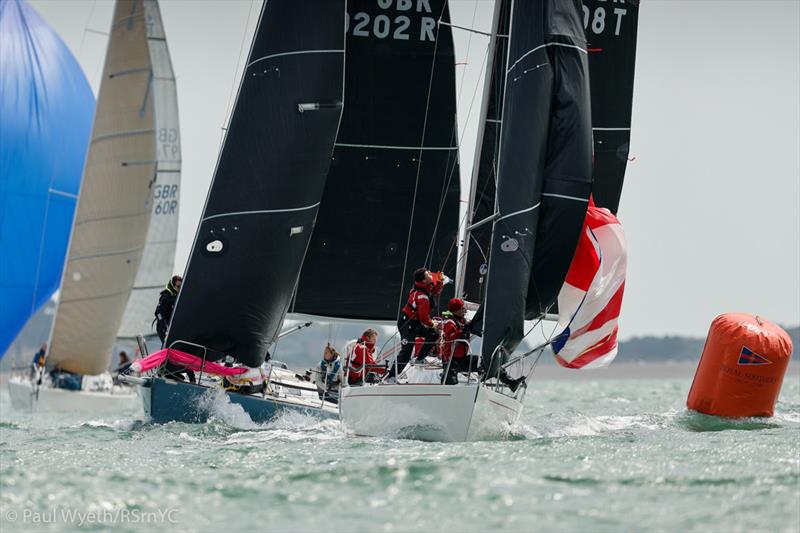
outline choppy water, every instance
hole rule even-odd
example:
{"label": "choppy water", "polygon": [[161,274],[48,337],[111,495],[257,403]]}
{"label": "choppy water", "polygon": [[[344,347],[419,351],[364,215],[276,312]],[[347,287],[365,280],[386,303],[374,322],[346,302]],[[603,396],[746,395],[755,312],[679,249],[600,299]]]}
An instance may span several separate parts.
{"label": "choppy water", "polygon": [[454,444],[346,437],[335,422],[320,422],[299,415],[257,426],[230,406],[220,405],[214,421],[204,425],[171,424],[160,426],[144,423],[136,413],[100,418],[38,414],[35,418],[11,411],[5,390],[0,400],[0,529],[80,529],[107,529],[112,526],[125,530],[328,531],[627,530],[800,531],[800,381],[788,376],[774,419],[731,422],[686,413],[683,407],[690,380],[542,381],[530,389],[522,422],[504,440]]}

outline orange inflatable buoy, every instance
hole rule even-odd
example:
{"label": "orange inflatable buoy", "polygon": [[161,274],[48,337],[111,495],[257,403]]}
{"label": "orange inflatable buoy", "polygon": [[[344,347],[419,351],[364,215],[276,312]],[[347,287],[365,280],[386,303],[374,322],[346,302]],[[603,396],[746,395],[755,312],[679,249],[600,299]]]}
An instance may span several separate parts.
{"label": "orange inflatable buoy", "polygon": [[781,328],[770,321],[760,317],[742,313],[727,313],[719,316],[712,322],[705,345],[687,400],[687,408],[706,414],[728,417],[741,417],[772,416],[786,370],[792,354],[792,344],[789,335]]}

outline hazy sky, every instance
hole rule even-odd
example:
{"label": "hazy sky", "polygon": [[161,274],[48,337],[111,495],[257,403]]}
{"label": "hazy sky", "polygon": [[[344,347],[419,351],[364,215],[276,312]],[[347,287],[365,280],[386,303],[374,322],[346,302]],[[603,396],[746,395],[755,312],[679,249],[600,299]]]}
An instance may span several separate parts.
{"label": "hazy sky", "polygon": [[[641,0],[631,147],[631,157],[619,212],[629,243],[629,273],[621,320],[621,338],[647,334],[705,334],[712,318],[723,312],[742,311],[760,314],[777,322],[794,325],[800,321],[800,1]],[[161,10],[178,84],[183,166],[179,238],[175,271],[183,271],[220,148],[221,128],[228,117],[261,3],[257,0],[161,0]],[[31,4],[59,33],[81,63],[96,94],[113,6],[112,0],[31,0]],[[488,40],[455,30],[456,52],[465,78],[458,77],[459,121],[465,130],[461,153],[462,173],[468,177],[474,152],[474,122],[479,108],[477,101],[469,114]],[[487,28],[493,0],[451,0],[453,23]]]}

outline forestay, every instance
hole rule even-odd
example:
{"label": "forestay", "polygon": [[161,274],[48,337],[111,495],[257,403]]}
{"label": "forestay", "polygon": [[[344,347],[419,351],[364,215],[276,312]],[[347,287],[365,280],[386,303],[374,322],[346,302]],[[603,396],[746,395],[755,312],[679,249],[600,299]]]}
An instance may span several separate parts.
{"label": "forestay", "polygon": [[61,297],[57,311],[49,357],[50,362],[72,372],[96,374],[106,371],[125,307],[137,273],[146,239],[152,204],[152,186],[155,179],[155,135],[151,81],[153,74],[145,29],[145,17],[141,0],[119,0],[115,6],[90,146],[61,289]]}
{"label": "forestay", "polygon": [[94,97],[80,66],[61,39],[28,4],[22,1],[1,1],[0,6],[0,128],[0,358],[29,319],[52,295],[60,281],[79,190],[94,109]]}
{"label": "forestay", "polygon": [[412,272],[421,265],[455,274],[459,192],[455,84],[455,62],[451,27],[436,21],[449,22],[449,11],[445,0],[391,2],[370,0],[348,1],[347,47],[344,112],[314,234],[302,270],[293,312],[334,318],[395,321],[410,287]]}
{"label": "forestay", "polygon": [[[339,124],[343,95],[345,0],[320,0],[310,1],[272,0],[264,3],[235,104],[167,337],[168,346],[184,340],[209,348],[209,360],[228,353],[247,366],[260,366],[280,331],[317,216]],[[190,350],[189,346],[177,344],[178,349]]]}
{"label": "forestay", "polygon": [[151,326],[159,293],[173,273],[174,258],[177,239],[181,160],[176,83],[157,0],[144,0],[145,27],[153,72],[152,87],[156,149],[156,181],[153,187],[154,194],[150,224],[140,266],[123,318],[118,337],[130,339],[139,334],[155,334]]}

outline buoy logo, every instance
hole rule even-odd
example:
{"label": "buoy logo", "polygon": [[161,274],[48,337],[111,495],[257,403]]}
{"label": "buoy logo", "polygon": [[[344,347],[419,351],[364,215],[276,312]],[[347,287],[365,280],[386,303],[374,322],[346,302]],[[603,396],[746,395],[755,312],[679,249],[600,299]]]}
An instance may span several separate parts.
{"label": "buoy logo", "polygon": [[751,350],[745,346],[743,346],[740,352],[739,356],[738,365],[763,365],[772,364],[772,362],[764,357],[755,353]]}

